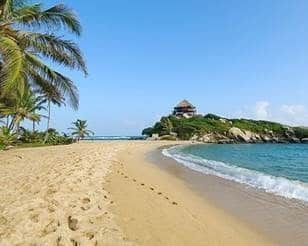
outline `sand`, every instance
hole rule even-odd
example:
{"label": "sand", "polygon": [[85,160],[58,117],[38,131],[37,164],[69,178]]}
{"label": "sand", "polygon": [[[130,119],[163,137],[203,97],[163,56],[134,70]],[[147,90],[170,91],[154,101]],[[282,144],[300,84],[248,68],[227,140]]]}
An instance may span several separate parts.
{"label": "sand", "polygon": [[165,145],[170,145],[170,142],[151,142],[147,143],[135,142],[129,145],[119,156],[120,162],[113,165],[112,170],[107,177],[108,180],[107,189],[112,195],[114,202],[113,206],[111,207],[117,223],[123,230],[126,235],[127,239],[135,242],[139,245],[216,245],[272,245],[274,243],[251,226],[228,214],[224,211],[214,206],[208,201],[194,193],[182,180],[160,168],[150,163],[146,155],[157,148]]}
{"label": "sand", "polygon": [[63,146],[12,150],[0,153],[0,181],[1,185],[0,196],[0,245],[128,245],[119,227],[114,222],[113,217],[109,210],[111,199],[109,194],[104,188],[104,179],[116,157],[117,152],[124,148],[125,144],[120,143],[108,144],[85,144],[81,143],[68,146]]}
{"label": "sand", "polygon": [[116,141],[112,142],[83,143],[64,146],[12,150],[0,153],[0,245],[160,245],[272,245],[271,241],[252,227],[213,205],[199,196],[187,187],[183,181],[154,165],[146,159],[146,154],[158,147],[171,144],[171,142]]}

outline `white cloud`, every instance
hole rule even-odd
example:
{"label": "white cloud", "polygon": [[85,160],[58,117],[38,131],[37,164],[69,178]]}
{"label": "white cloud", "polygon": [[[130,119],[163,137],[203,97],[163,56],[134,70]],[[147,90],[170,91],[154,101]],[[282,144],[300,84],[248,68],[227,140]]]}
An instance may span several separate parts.
{"label": "white cloud", "polygon": [[293,104],[295,105],[283,105],[280,107],[280,111],[278,117],[281,121],[291,125],[308,125],[308,112],[305,106],[303,105],[297,104]]}
{"label": "white cloud", "polygon": [[289,125],[298,126],[308,126],[308,110],[305,105],[299,104],[284,104],[280,106],[276,107],[271,105],[268,101],[257,101],[254,106],[250,107],[246,107],[236,112],[237,117],[245,118],[249,118],[261,120],[267,120],[274,121]]}
{"label": "white cloud", "polygon": [[270,109],[268,109],[270,105],[269,102],[265,101],[260,101],[256,102],[254,109],[254,117],[257,119],[268,119],[269,115],[269,111],[268,110]]}
{"label": "white cloud", "polygon": [[292,116],[294,116],[304,114],[306,113],[306,109],[304,105],[282,105],[281,107],[281,111],[286,114]]}

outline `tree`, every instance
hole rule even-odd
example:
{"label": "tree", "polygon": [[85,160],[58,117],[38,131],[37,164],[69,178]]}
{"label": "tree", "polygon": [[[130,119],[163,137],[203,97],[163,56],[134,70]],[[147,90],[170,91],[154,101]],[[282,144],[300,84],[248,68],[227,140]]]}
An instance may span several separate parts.
{"label": "tree", "polygon": [[11,94],[10,100],[7,100],[5,104],[5,102],[0,102],[0,114],[4,116],[11,117],[11,121],[8,125],[8,129],[11,131],[15,129],[18,131],[21,122],[26,119],[33,121],[39,121],[42,115],[41,115],[36,112],[45,109],[42,104],[42,103],[29,88],[27,88],[21,91],[16,90],[15,94]]}
{"label": "tree", "polygon": [[65,39],[53,33],[57,30],[62,34],[64,29],[78,36],[81,34],[81,26],[76,16],[73,11],[62,4],[51,7],[47,9],[43,9],[42,4],[30,4],[25,0],[0,0],[0,84],[1,86],[0,91],[7,93],[18,88],[21,91],[28,86],[32,88],[34,87],[43,88],[45,84],[51,84],[60,90],[74,109],[78,109],[78,94],[77,89],[71,79],[54,70],[44,62],[46,59],[69,68],[80,70],[86,75],[87,71],[84,59],[80,50],[76,44],[70,40]]}
{"label": "tree", "polygon": [[46,133],[44,141],[45,142],[47,141],[49,132],[48,130],[50,127],[51,108],[51,104],[57,105],[59,107],[65,104],[65,99],[62,94],[60,90],[52,84],[46,84],[48,83],[44,84],[43,88],[39,89],[37,92],[40,94],[38,98],[40,99],[42,103],[47,103],[48,116],[47,117],[47,124]]}
{"label": "tree", "polygon": [[166,134],[170,134],[171,133],[173,129],[173,125],[171,121],[168,117],[162,117],[161,120],[161,125],[163,130]]}
{"label": "tree", "polygon": [[80,139],[84,139],[87,136],[94,135],[94,131],[93,133],[92,131],[87,129],[87,122],[88,121],[84,120],[77,119],[77,121],[73,122],[74,127],[68,129],[73,131],[72,133],[73,137],[74,135],[77,139],[78,142]]}

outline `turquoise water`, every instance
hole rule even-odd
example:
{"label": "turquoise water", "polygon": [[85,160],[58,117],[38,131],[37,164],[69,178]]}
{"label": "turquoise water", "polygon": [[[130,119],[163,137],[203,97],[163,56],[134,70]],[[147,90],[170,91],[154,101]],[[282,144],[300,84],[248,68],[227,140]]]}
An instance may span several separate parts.
{"label": "turquoise water", "polygon": [[164,154],[176,160],[180,163],[192,169],[206,174],[210,174],[238,182],[261,189],[282,196],[289,198],[293,198],[308,201],[308,145],[300,144],[239,144],[229,145],[208,144],[204,145],[194,145],[175,147],[163,151]]}

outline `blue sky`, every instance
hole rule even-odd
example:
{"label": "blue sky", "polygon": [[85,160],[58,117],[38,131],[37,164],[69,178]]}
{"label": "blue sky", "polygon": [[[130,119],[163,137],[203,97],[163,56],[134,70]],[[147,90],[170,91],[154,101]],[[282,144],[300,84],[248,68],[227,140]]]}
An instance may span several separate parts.
{"label": "blue sky", "polygon": [[[52,126],[64,131],[75,118],[87,119],[90,128],[100,135],[129,135],[140,134],[142,129],[170,112],[175,104],[183,98],[190,100],[197,108],[200,113],[214,113],[229,117],[243,117],[273,120],[296,125],[308,125],[308,1],[271,0],[245,1],[226,0],[204,1],[158,0],[154,1],[114,0],[110,1],[98,0],[85,1],[79,0],[61,0],[78,13],[84,29],[82,37],[78,41],[85,55],[90,74],[86,79],[78,72],[67,71],[66,74],[71,76],[80,89],[80,108],[77,113],[67,108],[53,108]],[[43,1],[48,6],[61,2],[53,0]]]}

